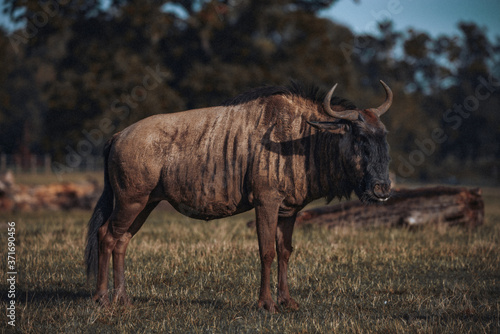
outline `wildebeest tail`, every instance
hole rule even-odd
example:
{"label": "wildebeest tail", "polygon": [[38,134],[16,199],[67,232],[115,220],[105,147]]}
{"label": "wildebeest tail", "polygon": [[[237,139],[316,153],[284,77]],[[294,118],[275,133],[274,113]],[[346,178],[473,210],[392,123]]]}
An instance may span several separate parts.
{"label": "wildebeest tail", "polygon": [[98,237],[98,231],[101,226],[104,225],[110,216],[113,210],[113,202],[114,194],[109,180],[108,167],[108,163],[109,153],[116,135],[115,135],[105,144],[103,153],[104,157],[104,189],[96,205],[93,213],[88,223],[88,230],[86,242],[85,257],[87,278],[96,277],[98,270],[99,242]]}

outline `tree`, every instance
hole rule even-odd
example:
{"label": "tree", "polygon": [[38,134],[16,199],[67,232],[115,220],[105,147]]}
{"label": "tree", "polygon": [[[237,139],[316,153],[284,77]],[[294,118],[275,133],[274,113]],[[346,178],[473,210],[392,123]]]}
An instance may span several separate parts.
{"label": "tree", "polygon": [[[415,168],[414,176],[446,175],[454,172],[453,163],[485,162],[485,166],[498,166],[500,129],[498,107],[500,103],[496,88],[489,92],[488,98],[474,100],[480,78],[500,77],[500,38],[493,44],[483,30],[473,23],[459,24],[459,35],[434,37],[414,29],[404,32],[396,31],[392,22],[381,22],[376,33],[357,36],[345,27],[318,16],[318,11],[334,4],[335,0],[315,0],[231,1],[227,0],[165,1],[112,0],[104,4],[96,0],[58,1],[8,0],[4,11],[21,27],[13,32],[0,34],[0,126],[1,151],[10,153],[29,152],[51,153],[61,161],[78,154],[81,162],[87,156],[100,155],[102,144],[111,134],[148,115],[215,105],[250,88],[269,84],[282,85],[293,79],[328,90],[335,81],[340,84],[338,93],[353,100],[361,108],[377,105],[381,99],[378,79],[384,79],[396,93],[392,111],[384,116],[384,121],[391,133],[389,138],[396,169],[399,156],[407,159],[412,152],[420,150],[419,143],[430,138],[433,130],[439,127],[445,131],[446,141],[434,145],[432,153],[425,156],[425,162]],[[465,108],[462,116],[455,111],[457,105]]]}

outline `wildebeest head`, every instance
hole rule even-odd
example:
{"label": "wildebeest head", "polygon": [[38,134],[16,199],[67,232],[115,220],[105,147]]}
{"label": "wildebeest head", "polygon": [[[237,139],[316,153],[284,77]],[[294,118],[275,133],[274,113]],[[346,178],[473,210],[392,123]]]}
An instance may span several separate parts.
{"label": "wildebeest head", "polygon": [[326,96],[323,103],[323,107],[326,113],[335,119],[331,121],[321,122],[307,122],[316,128],[339,135],[339,146],[340,156],[345,172],[350,174],[348,178],[357,180],[352,186],[356,195],[364,202],[377,201],[385,201],[390,197],[391,189],[391,183],[389,179],[389,146],[386,139],[387,132],[379,117],[387,111],[392,104],[393,94],[389,87],[381,80],[386,93],[386,99],[383,104],[376,108],[347,110],[332,110],[331,99],[337,84],[332,88]]}

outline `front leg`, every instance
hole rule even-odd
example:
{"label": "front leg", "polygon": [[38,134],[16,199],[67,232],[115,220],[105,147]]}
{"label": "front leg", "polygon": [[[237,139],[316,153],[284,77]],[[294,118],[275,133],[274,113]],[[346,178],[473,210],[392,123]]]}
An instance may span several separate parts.
{"label": "front leg", "polygon": [[259,308],[263,308],[272,313],[278,313],[278,308],[271,296],[270,283],[271,266],[275,256],[275,251],[274,244],[275,240],[278,216],[278,211],[280,203],[275,200],[268,199],[257,202],[259,203],[255,206],[256,214],[256,223],[259,247],[259,251],[261,263],[261,282],[258,306]]}
{"label": "front leg", "polygon": [[292,238],[293,230],[296,218],[296,213],[292,217],[280,217],[278,221],[276,237],[276,247],[278,254],[278,303],[286,308],[293,310],[298,310],[299,306],[297,302],[290,297],[287,279],[287,274],[289,258],[293,250],[292,243]]}

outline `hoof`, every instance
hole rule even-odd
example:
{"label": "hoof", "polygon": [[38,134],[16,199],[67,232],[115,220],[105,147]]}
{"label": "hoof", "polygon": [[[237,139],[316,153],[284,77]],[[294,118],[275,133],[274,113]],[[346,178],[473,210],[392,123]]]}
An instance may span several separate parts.
{"label": "hoof", "polygon": [[276,314],[280,312],[279,311],[277,304],[273,302],[275,301],[269,300],[259,300],[258,304],[258,308],[261,309],[263,309],[267,311],[272,314]]}
{"label": "hoof", "polygon": [[93,301],[101,306],[105,307],[109,307],[110,306],[110,302],[108,293],[106,292],[104,293],[96,293],[93,297],[92,299]]}
{"label": "hoof", "polygon": [[284,308],[290,310],[295,311],[299,309],[299,305],[294,299],[290,298],[286,299],[280,298],[278,298],[278,303]]}
{"label": "hoof", "polygon": [[116,304],[124,306],[132,306],[132,303],[130,299],[126,293],[117,293],[119,294],[115,294],[113,298],[113,303]]}

